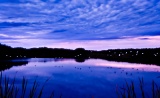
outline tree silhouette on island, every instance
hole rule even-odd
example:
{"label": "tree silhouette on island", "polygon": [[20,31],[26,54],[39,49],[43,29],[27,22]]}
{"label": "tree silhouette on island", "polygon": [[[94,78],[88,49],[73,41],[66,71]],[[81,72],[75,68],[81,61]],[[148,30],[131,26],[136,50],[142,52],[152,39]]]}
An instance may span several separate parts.
{"label": "tree silhouette on island", "polygon": [[15,48],[2,44],[0,44],[0,61],[15,59],[28,58],[54,58],[58,59],[69,58],[74,59],[78,62],[83,62],[87,59],[101,59],[113,61],[129,62],[133,63],[137,63],[152,64],[160,65],[160,48],[154,48],[136,49],[112,49],[99,51],[93,50],[86,50],[83,48],[78,48],[74,50],[61,48],[46,48],[48,47],[32,48],[28,49],[20,47]]}

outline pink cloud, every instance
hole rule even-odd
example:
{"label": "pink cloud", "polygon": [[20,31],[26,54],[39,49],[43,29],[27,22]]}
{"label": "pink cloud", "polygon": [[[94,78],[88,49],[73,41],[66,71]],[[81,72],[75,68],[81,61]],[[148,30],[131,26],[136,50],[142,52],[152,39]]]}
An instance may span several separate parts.
{"label": "pink cloud", "polygon": [[[81,47],[82,48],[94,50],[98,50],[113,49],[133,48],[155,48],[160,47],[160,42],[159,44],[160,36],[144,36],[142,37],[128,38],[122,39],[104,40],[61,40],[43,39],[28,39],[6,40],[0,40],[0,42],[5,44],[10,45],[14,47],[24,47],[28,48],[37,47],[42,47],[59,48],[64,48],[73,49]],[[145,38],[145,40],[141,40],[144,38]]]}

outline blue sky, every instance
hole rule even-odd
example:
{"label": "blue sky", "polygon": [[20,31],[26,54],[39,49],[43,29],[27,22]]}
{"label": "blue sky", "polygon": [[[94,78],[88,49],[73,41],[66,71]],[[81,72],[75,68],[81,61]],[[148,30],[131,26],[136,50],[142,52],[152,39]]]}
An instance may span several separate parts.
{"label": "blue sky", "polygon": [[43,47],[41,46],[60,48],[69,48],[74,49],[78,47],[82,47],[88,49],[95,49],[100,50],[114,48],[141,48],[156,47],[160,47],[160,43],[158,42],[160,39],[160,0],[0,0],[0,42],[15,47],[20,47],[20,46],[28,48],[33,47]]}

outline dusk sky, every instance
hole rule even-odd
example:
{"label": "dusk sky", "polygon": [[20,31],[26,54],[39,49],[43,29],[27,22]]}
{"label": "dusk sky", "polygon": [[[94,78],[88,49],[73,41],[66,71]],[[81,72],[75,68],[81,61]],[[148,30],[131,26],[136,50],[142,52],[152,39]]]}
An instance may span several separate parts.
{"label": "dusk sky", "polygon": [[149,48],[160,47],[160,0],[0,0],[0,43],[9,45],[13,47],[24,47],[28,48],[35,47],[44,47],[61,48],[65,48],[74,49],[80,47],[87,49],[105,50],[106,49],[129,48]]}

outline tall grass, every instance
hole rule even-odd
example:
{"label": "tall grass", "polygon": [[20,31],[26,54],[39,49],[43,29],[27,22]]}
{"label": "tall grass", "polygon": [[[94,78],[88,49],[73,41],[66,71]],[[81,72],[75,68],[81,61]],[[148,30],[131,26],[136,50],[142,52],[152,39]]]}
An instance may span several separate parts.
{"label": "tall grass", "polygon": [[[20,88],[18,88],[15,84],[16,78],[15,76],[12,80],[5,76],[3,78],[2,72],[0,75],[0,98],[42,98],[43,92],[45,85],[50,78],[47,79],[44,83],[44,84],[39,87],[40,84],[38,83],[36,79],[34,81],[31,87],[31,88],[28,89],[28,81],[24,76],[22,79]],[[134,82],[132,80],[131,83],[129,83],[126,81],[125,80],[125,85],[122,87],[118,87],[117,85],[116,92],[119,98],[148,98],[146,92],[145,94],[144,86],[144,82],[143,78],[139,78],[139,87],[140,95],[136,93],[135,86]],[[152,87],[151,91],[152,95],[152,98],[160,98],[160,86],[158,86],[153,80],[151,85]],[[54,98],[54,91],[46,98]],[[62,96],[61,94],[59,98],[62,98]],[[93,96],[92,98],[94,98]]]}
{"label": "tall grass", "polygon": [[[28,81],[24,76],[21,82],[21,86],[19,89],[15,84],[16,79],[15,76],[13,80],[12,80],[5,76],[4,75],[4,79],[1,72],[0,77],[0,98],[41,98],[42,96],[44,87],[46,83],[49,79],[49,77],[42,86],[41,89],[38,89],[39,85],[36,79],[35,80],[32,85],[32,86],[29,90],[27,89],[28,83]],[[54,96],[54,92],[52,92],[49,98],[53,98]],[[28,95],[27,92],[28,91],[29,91]]]}
{"label": "tall grass", "polygon": [[[116,87],[116,92],[118,96],[118,98],[148,98],[147,93],[145,93],[144,86],[144,82],[143,78],[139,78],[139,90],[141,94],[139,96],[135,91],[135,85],[133,81],[131,81],[130,85],[126,80],[125,86],[121,87],[116,86],[118,87]],[[151,85],[152,87],[152,89],[150,90],[152,93],[152,98],[160,98],[160,86],[158,86],[153,80]]]}

